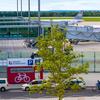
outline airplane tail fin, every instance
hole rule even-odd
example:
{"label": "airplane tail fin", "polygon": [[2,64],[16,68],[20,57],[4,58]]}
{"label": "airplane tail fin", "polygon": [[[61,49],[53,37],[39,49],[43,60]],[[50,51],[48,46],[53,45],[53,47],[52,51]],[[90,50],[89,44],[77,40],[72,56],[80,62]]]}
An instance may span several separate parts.
{"label": "airplane tail fin", "polygon": [[83,15],[83,11],[80,11],[75,17],[74,19],[82,19]]}

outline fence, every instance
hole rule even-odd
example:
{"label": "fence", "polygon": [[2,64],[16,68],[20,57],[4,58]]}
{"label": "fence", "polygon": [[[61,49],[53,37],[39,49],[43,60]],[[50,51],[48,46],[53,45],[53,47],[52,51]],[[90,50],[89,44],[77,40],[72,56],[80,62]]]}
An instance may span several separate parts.
{"label": "fence", "polygon": [[[100,52],[79,52],[77,53],[84,55],[78,60],[80,61],[76,63],[82,64],[86,62],[90,63],[89,64],[89,71],[92,72],[100,72]],[[8,58],[29,58],[31,56],[32,52],[33,51],[29,52],[31,51],[23,51],[21,52],[0,52],[0,60],[6,60]]]}
{"label": "fence", "polygon": [[82,64],[86,62],[90,63],[89,64],[89,72],[100,72],[100,52],[81,52],[79,53],[83,55],[80,59],[78,63],[79,65],[79,63]]}
{"label": "fence", "polygon": [[21,50],[23,51],[10,52],[0,52],[0,60],[6,60],[8,58],[30,58],[30,57],[32,53],[32,51],[27,51],[23,50],[25,51]]}
{"label": "fence", "polygon": [[[83,55],[84,56],[80,57],[79,62],[75,63],[78,64],[82,64],[86,62],[90,63],[89,64],[89,72],[100,72],[100,52],[78,52],[78,53]],[[29,56],[33,53],[31,52],[25,51],[27,52],[23,51],[25,52],[11,52],[13,53],[9,52],[1,52],[0,55],[0,60],[6,60],[8,58],[26,58],[31,57]],[[7,67],[4,67],[0,66],[0,77],[7,77]]]}

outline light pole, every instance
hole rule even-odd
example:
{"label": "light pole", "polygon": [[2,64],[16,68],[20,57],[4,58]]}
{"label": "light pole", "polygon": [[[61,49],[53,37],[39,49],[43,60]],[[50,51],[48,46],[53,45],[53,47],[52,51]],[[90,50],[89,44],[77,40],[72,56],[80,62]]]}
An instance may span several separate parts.
{"label": "light pole", "polygon": [[28,37],[30,41],[30,35],[29,37],[30,31],[30,0],[28,0]]}
{"label": "light pole", "polygon": [[28,19],[30,22],[30,0],[28,0]]}
{"label": "light pole", "polygon": [[[17,19],[19,16],[19,0],[17,0]],[[19,33],[19,29],[17,27],[17,33]]]}
{"label": "light pole", "polygon": [[17,18],[18,16],[18,0],[17,1]]}
{"label": "light pole", "polygon": [[21,1],[21,18],[22,16],[22,0]]}
{"label": "light pole", "polygon": [[39,37],[41,32],[41,28],[40,15],[40,0],[38,0],[38,35]]}

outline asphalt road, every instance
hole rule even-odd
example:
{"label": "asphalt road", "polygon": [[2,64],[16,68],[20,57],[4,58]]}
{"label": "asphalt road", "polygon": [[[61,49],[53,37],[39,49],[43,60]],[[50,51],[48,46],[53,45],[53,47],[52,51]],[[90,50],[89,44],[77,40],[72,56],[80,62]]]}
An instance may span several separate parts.
{"label": "asphalt road", "polygon": [[[0,94],[0,100],[37,100],[35,99],[40,100],[57,100],[57,98],[55,97],[53,97],[44,93],[42,94],[31,94],[31,95],[27,92],[20,90],[8,90],[10,91],[2,92]],[[81,90],[78,92],[74,93],[70,92],[68,95],[67,91],[68,92],[67,90],[64,96],[64,100],[100,100],[100,91],[99,90],[95,90],[87,89],[85,90]],[[97,98],[99,99],[96,99]]]}

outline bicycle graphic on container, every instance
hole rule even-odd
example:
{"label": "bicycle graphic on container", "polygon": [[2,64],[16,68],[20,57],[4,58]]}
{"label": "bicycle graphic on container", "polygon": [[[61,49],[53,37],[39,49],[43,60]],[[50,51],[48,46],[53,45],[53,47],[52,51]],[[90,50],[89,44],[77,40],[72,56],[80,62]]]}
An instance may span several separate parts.
{"label": "bicycle graphic on container", "polygon": [[22,81],[26,82],[26,83],[30,82],[30,77],[28,76],[24,73],[18,73],[18,75],[14,78],[16,79],[14,79],[16,83],[18,83]]}

